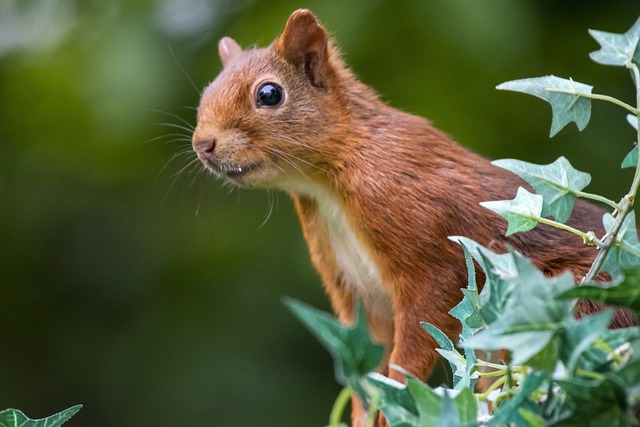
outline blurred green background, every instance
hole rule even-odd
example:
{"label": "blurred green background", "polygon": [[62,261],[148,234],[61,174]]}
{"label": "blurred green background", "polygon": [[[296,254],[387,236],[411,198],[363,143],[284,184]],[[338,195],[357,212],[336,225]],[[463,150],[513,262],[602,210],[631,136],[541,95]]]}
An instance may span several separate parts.
{"label": "blurred green background", "polygon": [[269,216],[270,196],[264,191],[228,190],[191,160],[188,126],[194,125],[199,92],[219,71],[216,40],[228,34],[244,45],[266,45],[281,31],[290,12],[299,7],[312,8],[334,35],[355,72],[394,106],[427,117],[466,146],[491,158],[513,157],[546,164],[564,153],[577,168],[593,173],[591,190],[618,199],[631,176],[617,167],[635,139],[623,112],[608,105],[594,104],[592,124],[581,134],[572,126],[549,141],[550,111],[547,104],[524,95],[495,91],[495,85],[507,80],[553,74],[595,85],[595,91],[633,102],[632,83],[624,70],[596,65],[587,56],[598,45],[587,35],[587,28],[624,33],[640,14],[639,1],[557,0],[353,0],[279,1],[221,0],[0,0],[0,408],[18,407],[34,418],[46,416],[77,403],[85,405],[69,426],[323,426],[339,387],[334,381],[331,359],[280,303],[285,294],[329,310],[320,282],[312,267],[288,196],[274,193],[275,209]]}

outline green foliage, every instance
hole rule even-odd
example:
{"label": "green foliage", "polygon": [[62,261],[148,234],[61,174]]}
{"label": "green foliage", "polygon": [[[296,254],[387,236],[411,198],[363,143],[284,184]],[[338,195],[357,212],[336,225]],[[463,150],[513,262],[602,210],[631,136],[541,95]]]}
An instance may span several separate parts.
{"label": "green foliage", "polygon": [[579,93],[586,94],[591,94],[592,86],[579,83],[569,79],[564,79],[552,75],[543,77],[524,79],[506,82],[496,87],[502,90],[508,90],[531,94],[545,100],[551,104],[553,114],[550,135],[552,137],[556,135],[564,127],[571,122],[575,122],[579,130],[583,130],[587,125],[590,119],[591,109],[591,103],[589,99],[579,95]]}
{"label": "green foliage", "polygon": [[627,307],[631,309],[640,317],[640,269],[623,270],[623,281],[617,285],[613,286],[591,285],[585,285],[568,290],[560,296],[561,298],[576,299],[586,299],[604,303],[611,305]]}
{"label": "green foliage", "polygon": [[359,305],[356,310],[354,327],[346,327],[330,315],[293,299],[285,299],[284,302],[293,313],[308,328],[333,356],[335,361],[335,372],[337,381],[344,386],[348,386],[354,390],[361,396],[367,396],[361,384],[361,378],[378,366],[382,359],[384,350],[382,346],[374,343],[369,336],[364,311]]}
{"label": "green foliage", "polygon": [[538,223],[542,213],[543,197],[537,194],[533,194],[521,187],[517,191],[516,197],[513,200],[482,202],[481,205],[503,216],[508,222],[508,228],[506,232],[506,236],[520,232],[528,231],[534,228]]}
{"label": "green foliage", "polygon": [[82,405],[76,405],[49,417],[35,420],[30,419],[24,415],[21,411],[14,409],[7,409],[0,412],[0,427],[56,427],[62,425],[67,421],[81,409]]}
{"label": "green foliage", "polygon": [[558,222],[565,223],[569,218],[573,209],[576,198],[591,181],[591,176],[587,173],[576,170],[565,157],[561,156],[551,164],[545,165],[538,165],[514,159],[495,160],[493,164],[517,174],[529,183],[542,198],[543,202],[541,216],[545,217],[552,216]]}
{"label": "green foliage", "polygon": [[589,34],[601,45],[601,49],[590,54],[590,58],[596,62],[605,65],[619,66],[628,67],[631,62],[640,65],[640,47],[638,41],[640,38],[640,18],[635,23],[626,33],[622,34],[611,33],[595,30],[589,30]]}
{"label": "green foliage", "polygon": [[[339,373],[339,381],[358,388],[360,396],[372,412],[378,407],[392,426],[602,426],[628,426],[640,424],[640,327],[608,330],[614,311],[609,309],[575,318],[576,299],[587,299],[627,308],[640,315],[640,249],[633,206],[640,183],[640,170],[636,172],[628,193],[617,203],[598,195],[582,192],[591,180],[590,174],[574,169],[566,158],[561,157],[549,165],[538,165],[512,159],[495,161],[496,165],[516,173],[531,185],[536,195],[520,187],[514,200],[482,202],[483,206],[503,216],[509,223],[505,235],[531,230],[541,222],[581,236],[587,244],[596,246],[599,252],[582,286],[575,286],[575,278],[568,272],[549,278],[516,251],[497,255],[468,237],[452,236],[464,253],[469,281],[461,302],[449,312],[463,325],[457,344],[431,323],[421,324],[440,346],[439,352],[449,363],[453,376],[451,387],[432,388],[408,374],[404,385],[378,374],[351,368],[348,381]],[[610,102],[633,113],[629,121],[636,131],[640,110],[613,98],[592,93],[592,86],[551,76],[506,82],[497,88],[532,94],[549,102],[553,111],[551,136],[573,121],[581,131],[590,122],[591,98]],[[344,372],[345,360],[379,360],[380,349],[367,340],[363,314],[358,312],[354,328],[341,327],[327,315],[302,316],[305,323],[326,345],[335,335],[356,341],[351,344],[345,341],[329,346],[339,372]],[[620,35],[591,30],[591,34],[602,46],[590,56],[600,64],[624,66],[632,72],[640,105],[640,73],[638,69],[640,54],[640,23],[639,19],[627,33]],[[565,224],[572,212],[577,197],[604,203],[614,211],[603,218],[606,235],[599,237],[591,230],[577,230]],[[475,350],[506,352],[500,364],[477,357]],[[474,393],[474,384],[482,377],[493,377],[495,382],[483,393]],[[623,167],[638,167],[638,151],[634,148],[623,162]],[[486,280],[480,293],[476,282],[476,265],[482,269]],[[594,279],[602,271],[611,277],[611,283],[597,283]],[[372,362],[359,366],[375,366]]]}

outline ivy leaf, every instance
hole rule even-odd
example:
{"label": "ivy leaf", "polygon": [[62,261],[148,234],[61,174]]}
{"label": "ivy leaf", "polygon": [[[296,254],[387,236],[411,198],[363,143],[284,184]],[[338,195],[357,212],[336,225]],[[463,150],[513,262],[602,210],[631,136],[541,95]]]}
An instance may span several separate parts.
{"label": "ivy leaf", "polygon": [[442,412],[442,398],[424,383],[412,377],[407,377],[407,389],[415,401],[419,416],[420,426],[436,426],[440,419]]}
{"label": "ivy leaf", "polygon": [[441,417],[435,427],[464,427],[460,419],[458,409],[457,411],[454,402],[449,395],[446,389],[443,389],[444,394],[442,398],[442,404]]}
{"label": "ivy leaf", "polygon": [[425,322],[421,322],[421,326],[431,335],[441,348],[435,350],[444,357],[450,364],[453,375],[454,389],[459,390],[474,387],[478,376],[475,370],[476,357],[473,351],[465,351],[465,357],[459,352],[451,341],[440,329],[433,325]]}
{"label": "ivy leaf", "polygon": [[638,146],[636,145],[625,157],[622,162],[621,167],[622,169],[627,168],[633,167],[633,168],[637,167],[638,161]]}
{"label": "ivy leaf", "polygon": [[468,387],[461,390],[459,394],[453,399],[458,409],[458,413],[460,421],[464,426],[474,425],[478,417],[478,411],[479,407],[478,402],[473,392],[473,387]]}
{"label": "ivy leaf", "polygon": [[494,165],[508,170],[518,175],[532,186],[538,195],[543,197],[541,217],[553,216],[556,221],[564,223],[568,220],[573,209],[577,193],[584,189],[591,182],[591,176],[587,173],[576,170],[565,157],[561,156],[551,164],[545,165],[540,165],[513,159],[504,159],[493,161]]}
{"label": "ivy leaf", "polygon": [[585,316],[578,320],[571,322],[566,329],[563,335],[560,357],[569,372],[573,372],[578,365],[579,359],[590,346],[605,333],[613,315],[612,310],[606,310],[593,315]]}
{"label": "ivy leaf", "polygon": [[448,312],[462,323],[462,330],[459,337],[463,340],[469,339],[476,330],[485,325],[480,313],[481,304],[475,280],[475,269],[472,256],[464,243],[459,242],[463,250],[467,270],[468,286],[466,289],[462,289],[463,298],[459,304]]}
{"label": "ivy leaf", "polygon": [[559,380],[555,382],[569,395],[575,406],[575,410],[571,416],[563,421],[561,425],[572,426],[616,426],[629,425],[624,421],[627,417],[627,406],[626,393],[623,386],[616,381],[609,378],[599,381],[590,381],[579,378],[574,378],[567,380]]}
{"label": "ivy leaf", "polygon": [[522,187],[519,187],[515,198],[511,200],[481,202],[480,205],[493,211],[504,217],[508,223],[508,228],[505,235],[508,236],[514,233],[528,231],[534,228],[538,223],[539,218],[541,218],[543,202],[543,196],[531,193]]}
{"label": "ivy leaf", "polygon": [[[621,164],[621,168],[636,167],[638,163],[638,146],[636,145],[626,156]],[[638,132],[638,117],[632,114],[628,114],[627,119],[628,123]]]}
{"label": "ivy leaf", "polygon": [[624,280],[619,284],[614,286],[594,285],[582,285],[569,290],[558,296],[561,299],[582,299],[596,301],[611,305],[626,307],[640,315],[640,269],[623,270]]}
{"label": "ivy leaf", "polygon": [[[480,266],[486,274],[489,270],[494,270],[497,275],[504,276],[512,276],[518,273],[512,253],[498,254],[487,249],[480,244],[469,238],[462,236],[449,236],[448,239],[466,247],[472,257]],[[486,288],[486,282],[481,293],[484,293],[484,289]]]}
{"label": "ivy leaf", "polygon": [[634,24],[627,32],[622,34],[605,32],[596,30],[589,30],[590,35],[601,45],[601,49],[590,54],[590,58],[594,61],[603,65],[624,66],[632,62],[640,65],[640,50],[638,46],[640,38],[640,18]]}
{"label": "ivy leaf", "polygon": [[558,303],[555,299],[555,295],[568,289],[573,286],[573,276],[568,272],[552,278],[547,278],[529,261],[520,255],[513,253],[519,275],[511,279],[520,292],[513,292],[508,303],[510,310],[504,312],[503,316],[460,346],[486,350],[508,349],[512,352],[512,363],[518,365],[528,361],[544,350],[557,351],[556,347],[549,344],[572,317],[569,303]]}
{"label": "ivy leaf", "polygon": [[615,349],[628,342],[640,338],[640,328],[634,327],[619,329],[607,330],[598,337],[598,341],[603,343],[605,346],[599,346],[593,345],[585,351],[578,361],[577,368],[584,369],[590,371],[596,371],[603,372],[607,366],[611,365],[612,361],[609,351],[605,350],[606,348]]}
{"label": "ivy leaf", "polygon": [[[584,129],[590,120],[591,110],[591,99],[580,96],[579,93],[587,94],[591,94],[592,86],[570,80],[550,75],[548,76],[516,80],[503,83],[496,87],[500,90],[508,90],[530,94],[549,102],[552,108],[552,121],[550,137],[555,135],[570,122],[574,122],[580,131]],[[569,91],[572,93],[565,93],[554,91],[555,90]]]}
{"label": "ivy leaf", "polygon": [[374,372],[369,374],[366,379],[367,383],[375,388],[379,394],[380,399],[378,405],[388,422],[390,427],[419,427],[419,417],[415,399],[409,391],[407,386]]}
{"label": "ivy leaf", "polygon": [[[640,380],[640,358],[636,357],[636,358],[632,360],[626,365],[612,376],[616,378],[621,380],[628,386],[637,388],[639,384]],[[636,343],[636,347],[633,351],[637,356],[637,341]]]}
{"label": "ivy leaf", "polygon": [[[517,277],[517,271],[507,271],[503,270],[492,260],[486,255],[492,252],[483,248],[481,255],[487,268],[485,271],[486,281],[485,287],[480,295],[481,303],[480,313],[485,323],[490,325],[502,318],[503,315],[510,310],[514,300],[514,295],[517,294],[518,281],[513,279]],[[499,257],[492,257],[501,261],[508,256],[514,264],[513,268],[516,269],[513,254],[509,253]]]}
{"label": "ivy leaf", "polygon": [[383,347],[373,342],[369,336],[364,310],[357,304],[353,328],[342,324],[332,315],[309,306],[299,301],[287,298],[283,302],[293,313],[321,343],[334,358],[336,379],[340,384],[351,386],[366,402],[366,394],[360,382],[361,377],[375,369],[383,358]]}
{"label": "ivy leaf", "polygon": [[561,333],[557,333],[550,339],[545,347],[527,361],[527,365],[539,371],[548,372],[553,372],[556,367],[559,356],[560,348],[559,339],[555,338],[562,335]]}
{"label": "ivy leaf", "polygon": [[[621,269],[627,269],[640,267],[640,242],[638,238],[634,211],[631,211],[626,217],[620,229],[615,242],[609,251],[602,266],[601,270],[610,273],[614,278],[618,276]],[[614,221],[613,215],[605,214],[603,220],[605,230],[608,234],[613,225]]]}
{"label": "ivy leaf", "polygon": [[21,411],[14,409],[7,409],[0,412],[0,427],[56,427],[61,425],[67,421],[81,409],[83,405],[76,405],[49,417],[41,419],[33,420],[28,418]]}
{"label": "ivy leaf", "polygon": [[501,254],[497,254],[485,248],[481,245],[474,241],[465,237],[457,236],[450,236],[449,239],[465,246],[473,258],[478,263],[485,273],[486,280],[482,290],[479,296],[480,302],[480,306],[479,313],[484,324],[489,325],[501,317],[504,312],[508,310],[508,304],[511,299],[511,295],[517,286],[517,282],[511,279],[518,274],[513,255],[511,253]]}

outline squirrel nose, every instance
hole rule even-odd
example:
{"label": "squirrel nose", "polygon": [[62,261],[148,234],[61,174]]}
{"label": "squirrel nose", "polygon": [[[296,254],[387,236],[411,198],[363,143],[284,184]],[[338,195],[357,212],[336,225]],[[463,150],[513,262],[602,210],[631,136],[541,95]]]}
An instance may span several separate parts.
{"label": "squirrel nose", "polygon": [[212,157],[215,150],[216,142],[216,138],[210,138],[202,140],[193,140],[193,148],[196,153],[198,157],[208,159]]}

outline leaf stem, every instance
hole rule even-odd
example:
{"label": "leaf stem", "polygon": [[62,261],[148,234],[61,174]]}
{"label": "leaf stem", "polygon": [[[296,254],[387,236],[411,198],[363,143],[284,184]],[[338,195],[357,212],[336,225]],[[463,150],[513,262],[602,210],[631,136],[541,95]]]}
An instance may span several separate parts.
{"label": "leaf stem", "polygon": [[622,363],[623,361],[623,357],[615,352],[615,349],[611,348],[605,341],[601,339],[598,339],[594,341],[594,347],[598,348],[603,351],[607,353],[612,359],[613,360],[618,363]]}
{"label": "leaf stem", "polygon": [[605,95],[588,93],[581,92],[573,90],[562,89],[556,88],[546,88],[545,91],[552,92],[561,93],[579,96],[587,98],[609,102],[619,106],[625,109],[633,114],[637,116],[640,112],[638,109],[628,104],[613,97]]}
{"label": "leaf stem", "polygon": [[578,191],[573,190],[573,192],[578,198],[588,199],[602,203],[607,205],[618,211],[620,210],[620,205],[612,200],[609,199],[600,195],[586,192]]}
{"label": "leaf stem", "polygon": [[372,395],[367,419],[366,426],[364,427],[374,427],[376,424],[376,418],[378,411],[379,394],[377,393],[376,393]]}
{"label": "leaf stem", "polygon": [[340,427],[344,411],[351,398],[352,390],[349,386],[345,386],[339,394],[335,401],[330,414],[329,427]]}
{"label": "leaf stem", "polygon": [[539,217],[534,217],[538,222],[552,226],[572,233],[582,237],[586,244],[594,245],[600,248],[603,244],[597,239],[593,233],[586,233],[579,230],[573,227],[567,225],[547,218]]}
{"label": "leaf stem", "polygon": [[606,377],[605,376],[599,373],[591,371],[579,369],[578,368],[575,372],[576,375],[587,378],[598,380],[602,380]]}
{"label": "leaf stem", "polygon": [[506,365],[493,363],[482,360],[477,360],[475,365],[479,366],[491,368],[498,370],[504,370],[506,369]]}
{"label": "leaf stem", "polygon": [[480,394],[477,396],[479,400],[487,400],[490,394],[494,391],[502,386],[503,386],[507,379],[506,375],[502,377],[498,379],[489,386],[484,393]]}

